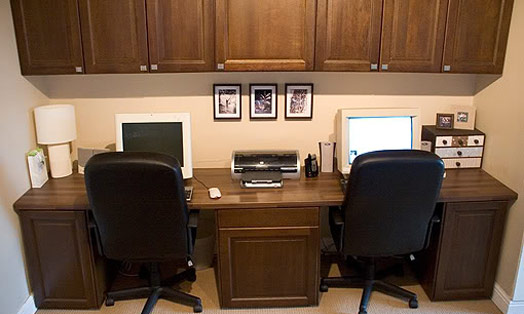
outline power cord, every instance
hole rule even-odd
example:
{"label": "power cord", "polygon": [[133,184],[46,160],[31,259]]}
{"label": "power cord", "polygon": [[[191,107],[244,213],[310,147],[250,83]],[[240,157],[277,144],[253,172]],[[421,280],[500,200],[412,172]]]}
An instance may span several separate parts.
{"label": "power cord", "polygon": [[194,175],[193,174],[193,178],[203,186],[207,189],[209,190],[209,187],[203,182]]}

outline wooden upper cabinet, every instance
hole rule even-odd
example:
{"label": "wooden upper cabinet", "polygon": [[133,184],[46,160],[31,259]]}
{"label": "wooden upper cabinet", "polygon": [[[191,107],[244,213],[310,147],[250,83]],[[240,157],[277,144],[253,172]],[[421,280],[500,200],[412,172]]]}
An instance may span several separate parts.
{"label": "wooden upper cabinet", "polygon": [[229,71],[296,71],[313,70],[314,60],[316,0],[216,0],[216,55],[217,69]]}
{"label": "wooden upper cabinet", "polygon": [[442,71],[460,73],[485,73],[502,74],[509,31],[511,15],[513,7],[513,0],[450,0],[450,5],[444,57],[444,67]]}
{"label": "wooden upper cabinet", "polygon": [[148,58],[145,2],[141,0],[79,0],[83,44],[85,61],[86,73],[132,73],[148,71]]}
{"label": "wooden upper cabinet", "polygon": [[440,72],[442,61],[448,4],[448,0],[384,0],[384,11],[382,31],[381,60],[380,71],[413,72]]}
{"label": "wooden upper cabinet", "polygon": [[214,71],[214,0],[147,0],[148,39],[151,68],[151,72],[187,72]]}
{"label": "wooden upper cabinet", "polygon": [[382,0],[319,0],[317,16],[316,55],[315,70],[320,71],[372,71],[378,69],[382,12]]}
{"label": "wooden upper cabinet", "polygon": [[54,0],[50,1],[32,0],[12,0],[11,3],[17,40],[20,63],[23,75],[70,74],[83,72],[83,63],[77,0]]}

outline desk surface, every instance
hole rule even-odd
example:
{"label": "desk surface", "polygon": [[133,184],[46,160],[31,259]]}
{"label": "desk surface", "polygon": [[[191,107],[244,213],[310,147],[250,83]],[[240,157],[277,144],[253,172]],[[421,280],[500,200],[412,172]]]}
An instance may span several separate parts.
{"label": "desk surface", "polygon": [[[193,199],[189,204],[189,208],[203,209],[282,207],[329,206],[342,204],[344,196],[340,186],[338,173],[321,173],[317,178],[307,178],[303,177],[299,180],[285,180],[284,187],[279,189],[241,189],[238,181],[233,181],[230,176],[230,170],[224,168],[212,169],[194,169],[194,175],[210,187],[217,187],[221,190],[222,198],[217,200],[210,199],[206,188],[193,178],[187,183],[194,186]],[[448,170],[441,191],[439,202],[513,200],[517,198],[517,194],[487,173],[480,169],[463,169],[459,170]],[[89,206],[86,194],[83,176],[76,173],[68,177],[59,179],[50,179],[41,189],[31,189],[22,196],[14,205],[15,210],[88,210]]]}

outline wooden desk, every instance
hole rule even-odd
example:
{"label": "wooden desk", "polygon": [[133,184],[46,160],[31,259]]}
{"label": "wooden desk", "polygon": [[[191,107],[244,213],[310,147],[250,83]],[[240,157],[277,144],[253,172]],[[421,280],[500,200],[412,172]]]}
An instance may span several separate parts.
{"label": "wooden desk", "polygon": [[[217,220],[218,264],[220,298],[222,307],[288,306],[318,305],[319,257],[320,238],[319,219],[321,208],[342,204],[344,196],[341,190],[338,174],[323,174],[313,179],[286,180],[283,189],[241,189],[238,182],[231,180],[229,169],[194,169],[195,176],[209,186],[219,188],[223,196],[218,200],[209,199],[206,188],[194,179],[189,183],[194,186],[193,200],[189,204],[190,208],[215,210]],[[93,240],[93,226],[82,175],[75,174],[64,179],[51,179],[42,189],[30,189],[14,205],[21,221],[30,280],[38,308],[97,308],[102,304],[106,281],[104,271],[105,259],[97,254]],[[506,210],[509,202],[517,198],[517,194],[482,170],[448,170],[436,210],[443,222],[434,231],[431,247],[418,255],[418,273],[421,283],[432,300],[469,299],[489,297],[492,292]]]}

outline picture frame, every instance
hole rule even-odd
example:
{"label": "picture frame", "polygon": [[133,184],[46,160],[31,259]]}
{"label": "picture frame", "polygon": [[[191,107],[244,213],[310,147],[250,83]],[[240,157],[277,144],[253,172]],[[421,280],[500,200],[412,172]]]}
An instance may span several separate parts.
{"label": "picture frame", "polygon": [[288,119],[311,120],[313,116],[313,89],[314,87],[312,83],[304,83],[302,84],[295,83],[291,84],[286,84],[285,87],[286,92],[285,113],[285,118]]}
{"label": "picture frame", "polygon": [[216,120],[223,120],[221,119],[230,120],[241,120],[242,114],[242,89],[241,84],[213,84],[214,98],[214,102],[213,106],[214,118]]}
{"label": "picture frame", "polygon": [[476,108],[472,106],[460,105],[451,106],[455,116],[454,123],[454,128],[456,129],[475,130]]}
{"label": "picture frame", "polygon": [[277,119],[278,115],[278,84],[250,84],[250,119]]}
{"label": "picture frame", "polygon": [[455,115],[453,114],[441,113],[437,113],[436,120],[436,128],[439,129],[453,129],[454,127],[454,119]]}

